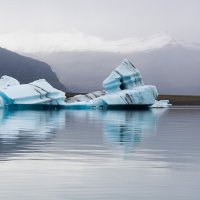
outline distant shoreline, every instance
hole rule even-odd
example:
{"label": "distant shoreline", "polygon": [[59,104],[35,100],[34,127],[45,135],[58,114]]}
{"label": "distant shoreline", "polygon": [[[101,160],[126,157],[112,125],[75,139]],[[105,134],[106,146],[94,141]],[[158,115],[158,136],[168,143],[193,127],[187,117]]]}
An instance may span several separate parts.
{"label": "distant shoreline", "polygon": [[[200,96],[184,95],[159,95],[158,98],[158,100],[169,100],[172,105],[186,105],[184,106],[188,105],[191,106],[200,105]],[[84,93],[66,93],[67,98],[68,97],[72,97],[79,94],[86,94]]]}
{"label": "distant shoreline", "polygon": [[159,95],[158,98],[158,100],[162,100],[166,99],[169,100],[172,105],[187,105],[191,106],[200,105],[200,96],[196,96],[184,95]]}

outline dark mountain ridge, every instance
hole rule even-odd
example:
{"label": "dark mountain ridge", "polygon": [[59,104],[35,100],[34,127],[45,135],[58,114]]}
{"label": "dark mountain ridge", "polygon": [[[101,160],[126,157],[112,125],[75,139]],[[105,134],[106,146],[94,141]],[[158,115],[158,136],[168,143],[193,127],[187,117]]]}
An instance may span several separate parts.
{"label": "dark mountain ridge", "polygon": [[58,89],[63,91],[67,91],[65,87],[59,80],[57,76],[52,70],[50,66],[44,62],[24,56],[21,55],[3,48],[0,48],[0,77],[4,75],[7,75],[12,77],[16,79],[21,83],[23,84],[25,83],[29,83],[38,79],[45,79],[54,87]]}

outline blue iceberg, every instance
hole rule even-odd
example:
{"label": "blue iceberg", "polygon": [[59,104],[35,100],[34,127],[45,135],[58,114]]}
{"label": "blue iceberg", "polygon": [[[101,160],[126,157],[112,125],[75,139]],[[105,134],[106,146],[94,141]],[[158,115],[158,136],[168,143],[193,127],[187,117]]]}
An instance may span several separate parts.
{"label": "blue iceberg", "polygon": [[112,108],[116,109],[127,108],[147,108],[153,105],[156,101],[158,94],[156,87],[151,85],[144,85],[141,75],[138,69],[128,60],[124,59],[122,63],[102,82],[103,90],[89,93],[84,95],[77,95],[73,97],[67,98],[64,92],[56,89],[51,86],[47,81],[43,79],[37,80],[28,84],[21,84],[15,79],[11,77],[7,76],[3,76],[0,80],[0,107],[4,108],[7,107],[11,107],[24,108],[28,106],[40,106],[48,108],[52,107],[70,109],[85,109],[98,108],[103,109]]}

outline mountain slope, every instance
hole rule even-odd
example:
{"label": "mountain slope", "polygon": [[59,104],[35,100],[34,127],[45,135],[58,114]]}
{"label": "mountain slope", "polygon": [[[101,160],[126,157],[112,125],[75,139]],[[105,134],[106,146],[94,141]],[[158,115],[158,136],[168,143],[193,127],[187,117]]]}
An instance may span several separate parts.
{"label": "mountain slope", "polygon": [[101,84],[105,77],[125,58],[130,59],[133,63],[141,72],[145,84],[151,84],[156,85],[160,94],[167,94],[200,95],[200,86],[199,82],[200,68],[200,48],[196,45],[188,45],[177,43],[171,43],[159,49],[155,49],[150,51],[145,51],[137,53],[131,53],[127,54],[123,53],[91,52],[59,52],[39,56],[40,59],[54,66],[53,70],[55,70],[61,80],[71,91],[82,92],[87,92],[101,89]]}
{"label": "mountain slope", "polygon": [[0,76],[7,75],[15,78],[21,82],[19,83],[28,83],[38,79],[45,79],[54,87],[63,91],[67,91],[66,90],[65,86],[61,83],[60,82],[56,74],[54,73],[49,65],[43,62],[27,57],[18,54],[3,48],[0,48]]}
{"label": "mountain slope", "polygon": [[135,64],[139,67],[140,66],[144,79],[145,83],[153,84],[158,86],[160,93],[165,94],[172,94],[177,95],[175,94],[194,95],[200,95],[200,86],[199,82],[200,68],[200,49],[189,46],[177,44],[173,44],[165,46],[166,47],[149,52],[143,53],[139,53],[134,55]]}

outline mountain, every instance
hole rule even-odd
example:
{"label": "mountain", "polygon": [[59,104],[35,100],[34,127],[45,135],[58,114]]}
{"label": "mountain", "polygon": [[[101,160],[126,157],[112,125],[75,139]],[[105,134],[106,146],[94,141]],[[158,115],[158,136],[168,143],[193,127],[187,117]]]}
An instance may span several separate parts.
{"label": "mountain", "polygon": [[160,93],[165,94],[169,94],[180,95],[178,94],[187,95],[200,95],[200,86],[199,82],[200,68],[200,49],[198,46],[191,44],[186,44],[174,43],[166,46],[160,49],[157,49],[153,51],[135,54],[131,57],[134,59],[135,63],[141,70],[141,72],[144,78],[145,83],[157,85]]}
{"label": "mountain", "polygon": [[198,44],[178,42],[172,42],[160,48],[134,53],[119,53],[97,52],[85,51],[87,52],[58,52],[46,54],[31,55],[42,60],[52,65],[59,78],[71,91],[78,92],[87,92],[101,89],[101,83],[110,72],[125,58],[130,59],[133,63],[141,72],[145,84],[151,84],[156,85],[160,94],[172,94],[195,95],[200,95],[200,86],[199,82],[200,68],[200,48]]}
{"label": "mountain", "polygon": [[56,74],[54,73],[49,65],[45,63],[32,58],[23,56],[3,48],[0,48],[0,76],[7,75],[15,78],[21,82],[19,83],[28,83],[34,81],[38,79],[45,79],[54,87],[63,91],[67,91],[64,85],[60,82]]}

